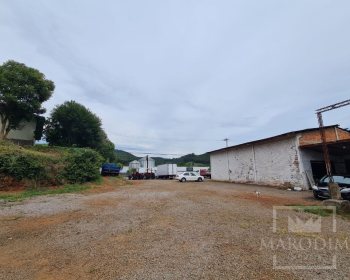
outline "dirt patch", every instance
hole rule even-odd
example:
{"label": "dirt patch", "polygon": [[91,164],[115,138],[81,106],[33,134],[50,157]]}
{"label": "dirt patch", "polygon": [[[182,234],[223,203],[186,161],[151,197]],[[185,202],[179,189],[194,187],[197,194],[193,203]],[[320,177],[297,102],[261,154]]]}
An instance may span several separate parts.
{"label": "dirt patch", "polygon": [[119,203],[116,199],[108,198],[102,198],[98,199],[91,199],[85,202],[88,206],[95,207],[108,207],[115,206]]}
{"label": "dirt patch", "polygon": [[23,191],[25,188],[25,184],[22,182],[20,182],[11,177],[7,176],[0,176],[0,192],[1,194],[5,194],[9,193],[10,194],[17,191]]}
{"label": "dirt patch", "polygon": [[[346,251],[338,256],[339,268],[335,271],[283,271],[273,269],[271,251],[260,249],[260,239],[273,237],[271,206],[276,205],[312,205],[320,203],[311,199],[313,194],[305,192],[296,193],[255,186],[251,187],[235,184],[223,184],[215,182],[193,183],[181,183],[166,180],[134,181],[131,185],[115,187],[114,178],[106,178],[104,185],[83,194],[60,195],[34,198],[20,203],[9,204],[0,210],[0,279],[286,279],[346,279],[348,272],[347,264],[350,254]],[[336,224],[341,232],[348,233],[350,229],[350,221],[341,219]],[[279,252],[282,259],[290,258],[290,251]],[[253,190],[261,190],[261,195],[258,199]]]}
{"label": "dirt patch", "polygon": [[132,185],[131,181],[129,181],[122,179],[114,177],[102,177],[102,181],[103,180],[101,184],[96,185],[93,183],[90,184],[94,187],[84,192],[90,194],[98,193],[102,193],[114,191],[117,187],[127,186]]}
{"label": "dirt patch", "polygon": [[49,227],[51,228],[57,225],[59,225],[65,223],[69,221],[76,220],[81,218],[85,215],[84,214],[83,212],[78,210],[78,211],[71,212],[67,212],[54,215],[28,219],[21,219],[16,223],[16,227],[17,231],[44,231]]}
{"label": "dirt patch", "polygon": [[234,195],[235,198],[247,200],[255,202],[265,207],[272,208],[273,206],[284,205],[282,206],[295,205],[303,205],[307,206],[316,205],[321,205],[321,202],[312,199],[298,198],[283,197],[279,197],[268,195],[260,195],[258,196],[254,193],[241,193],[243,194]]}

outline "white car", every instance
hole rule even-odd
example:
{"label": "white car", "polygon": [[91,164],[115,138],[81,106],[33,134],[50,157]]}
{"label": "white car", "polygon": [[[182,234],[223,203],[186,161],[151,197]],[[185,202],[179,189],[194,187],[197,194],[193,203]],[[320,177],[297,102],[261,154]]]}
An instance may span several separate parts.
{"label": "white car", "polygon": [[202,182],[204,179],[204,177],[194,172],[183,172],[185,173],[177,174],[175,178],[181,182],[191,181],[195,181]]}

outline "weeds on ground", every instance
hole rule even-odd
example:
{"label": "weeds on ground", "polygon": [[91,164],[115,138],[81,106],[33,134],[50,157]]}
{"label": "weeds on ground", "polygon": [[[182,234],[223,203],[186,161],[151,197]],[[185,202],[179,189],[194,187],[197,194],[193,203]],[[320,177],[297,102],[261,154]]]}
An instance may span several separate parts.
{"label": "weeds on ground", "polygon": [[[45,187],[41,188],[29,188],[23,191],[15,193],[0,194],[0,200],[4,200],[10,202],[22,201],[25,199],[37,196],[46,195],[50,195],[70,193],[77,193],[92,189],[96,187],[102,186],[104,182],[104,178],[100,176],[95,180],[91,182],[82,184],[68,184],[55,188],[49,188]],[[123,178],[118,176],[119,177],[109,177],[109,180],[116,186],[126,185],[130,182],[125,181]]]}
{"label": "weeds on ground", "polygon": [[55,188],[51,189],[45,188],[27,189],[22,192],[15,193],[13,194],[0,194],[0,199],[10,202],[21,201],[25,199],[30,198],[35,196],[46,195],[60,194],[69,193],[81,192],[91,188],[91,186],[87,185],[69,184],[67,185],[62,186],[64,187]]}
{"label": "weeds on ground", "polygon": [[[325,209],[324,207],[320,206],[312,206],[294,205],[287,205],[293,207],[295,211],[302,211],[304,212],[314,214],[323,217],[331,216],[333,214],[333,210],[331,209]],[[347,219],[350,219],[350,214],[337,211],[337,215]]]}
{"label": "weeds on ground", "polygon": [[333,210],[331,209],[325,209],[320,206],[304,206],[302,209],[304,212],[314,214],[322,217],[326,217],[331,215],[333,214]]}

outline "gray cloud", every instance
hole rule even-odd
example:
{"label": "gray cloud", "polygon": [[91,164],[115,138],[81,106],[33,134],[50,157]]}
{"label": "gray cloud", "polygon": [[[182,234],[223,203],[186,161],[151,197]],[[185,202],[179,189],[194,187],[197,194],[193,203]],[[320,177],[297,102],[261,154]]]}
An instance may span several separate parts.
{"label": "gray cloud", "polygon": [[[53,98],[45,104],[49,111],[57,104],[73,99],[85,105],[101,117],[105,129],[110,138],[117,146],[144,152],[176,153],[181,154],[192,152],[201,153],[224,146],[222,139],[229,136],[231,145],[293,130],[317,126],[314,109],[350,98],[350,38],[347,34],[350,21],[350,2],[344,1],[315,0],[311,1],[193,1],[93,1],[33,1],[2,1],[0,13],[0,63],[9,59],[14,59],[39,69],[57,84]],[[325,124],[337,123],[349,128],[349,108],[344,108],[325,114]]]}

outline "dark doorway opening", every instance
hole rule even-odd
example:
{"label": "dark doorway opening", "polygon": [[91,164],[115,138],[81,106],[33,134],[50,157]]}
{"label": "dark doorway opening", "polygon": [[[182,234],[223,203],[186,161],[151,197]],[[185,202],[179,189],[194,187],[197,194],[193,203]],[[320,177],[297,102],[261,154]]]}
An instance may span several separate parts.
{"label": "dark doorway opening", "polygon": [[350,160],[345,160],[346,173],[349,174],[350,174]]}
{"label": "dark doorway opening", "polygon": [[[325,163],[324,161],[310,161],[311,165],[312,173],[313,173],[313,177],[315,181],[319,181],[321,178],[327,174]],[[331,162],[332,173],[334,174],[335,172],[335,168],[333,162]],[[350,161],[349,162],[350,164]]]}

